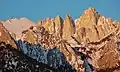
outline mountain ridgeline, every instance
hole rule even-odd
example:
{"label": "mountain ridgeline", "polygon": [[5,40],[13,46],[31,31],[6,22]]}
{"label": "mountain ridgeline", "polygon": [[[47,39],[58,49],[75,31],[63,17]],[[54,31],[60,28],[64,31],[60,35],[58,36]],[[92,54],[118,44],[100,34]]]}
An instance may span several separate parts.
{"label": "mountain ridgeline", "polygon": [[5,21],[1,21],[0,26],[0,43],[1,41],[0,48],[0,70],[4,71],[17,72],[15,71],[21,72],[26,71],[31,72],[29,71],[36,72],[94,72],[92,71],[99,72],[120,72],[120,22],[114,21],[113,22],[111,18],[106,18],[98,13],[94,8],[90,7],[84,11],[80,17],[74,20],[72,18],[69,13],[67,14],[65,19],[62,19],[59,15],[54,18],[47,18],[38,22],[37,24],[33,22],[26,18],[14,19],[10,19]]}

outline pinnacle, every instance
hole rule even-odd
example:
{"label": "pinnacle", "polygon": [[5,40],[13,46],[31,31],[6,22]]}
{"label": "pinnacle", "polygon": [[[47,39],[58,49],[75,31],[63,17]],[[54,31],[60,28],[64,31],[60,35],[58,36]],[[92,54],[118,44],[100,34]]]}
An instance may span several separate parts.
{"label": "pinnacle", "polygon": [[66,14],[66,19],[70,19],[71,17],[69,13]]}

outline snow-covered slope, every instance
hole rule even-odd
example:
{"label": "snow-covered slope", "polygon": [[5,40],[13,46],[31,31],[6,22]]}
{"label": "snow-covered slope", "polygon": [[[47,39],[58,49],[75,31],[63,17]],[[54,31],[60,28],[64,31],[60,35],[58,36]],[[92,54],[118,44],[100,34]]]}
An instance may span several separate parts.
{"label": "snow-covered slope", "polygon": [[21,52],[17,51],[18,50],[13,49],[11,45],[3,43],[0,43],[0,72],[60,72],[60,71],[49,66],[45,64],[38,62],[35,60],[27,56]]}
{"label": "snow-covered slope", "polygon": [[64,57],[63,52],[62,54],[58,48],[48,49],[50,50],[48,50],[42,47],[41,45],[37,44],[38,45],[34,44],[31,44],[27,42],[24,42],[20,40],[18,41],[17,42],[18,46],[23,53],[32,58],[38,61],[39,62],[41,62],[55,68],[62,70],[64,72],[75,72],[75,71],[72,67],[66,60],[65,55]]}

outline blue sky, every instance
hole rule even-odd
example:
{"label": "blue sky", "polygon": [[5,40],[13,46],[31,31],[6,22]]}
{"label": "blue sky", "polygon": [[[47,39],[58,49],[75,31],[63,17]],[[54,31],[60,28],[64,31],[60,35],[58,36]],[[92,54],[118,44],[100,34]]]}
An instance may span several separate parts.
{"label": "blue sky", "polygon": [[0,20],[5,20],[11,18],[15,18],[26,17],[30,19],[35,22],[37,22],[39,20],[43,20],[44,18],[51,17],[56,17],[54,16],[59,15],[64,18],[66,15],[66,13],[70,13],[70,14],[73,18],[74,19],[80,17],[80,16],[86,8],[91,7],[89,6],[93,6],[100,14],[105,16],[108,17],[112,17],[113,20],[120,20],[120,0],[0,0]]}

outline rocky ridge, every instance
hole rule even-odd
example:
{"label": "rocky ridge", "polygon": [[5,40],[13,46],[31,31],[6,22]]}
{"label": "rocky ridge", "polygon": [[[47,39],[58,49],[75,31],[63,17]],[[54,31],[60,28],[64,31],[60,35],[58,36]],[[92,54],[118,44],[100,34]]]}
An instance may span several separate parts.
{"label": "rocky ridge", "polygon": [[27,56],[21,52],[20,52],[12,47],[10,44],[6,44],[5,42],[0,42],[0,71],[3,72],[25,72],[23,71],[30,72],[57,72],[58,71],[59,72],[59,70],[53,68],[45,64],[37,62],[37,61]]}
{"label": "rocky ridge", "polygon": [[6,30],[6,29],[0,21],[0,42],[4,42],[8,44],[10,44],[15,48],[17,48],[15,41],[11,36],[9,32],[9,31]]}
{"label": "rocky ridge", "polygon": [[39,44],[44,48],[48,50],[51,49],[55,48],[59,48],[60,50],[60,52],[62,52],[66,58],[67,61],[75,68],[77,72],[83,72],[89,70],[89,71],[106,72],[119,72],[120,62],[120,51],[119,45],[120,45],[119,41],[120,35],[120,22],[111,21],[113,20],[110,18],[106,18],[98,13],[94,8],[90,7],[91,8],[86,9],[80,17],[80,18],[73,20],[71,16],[68,13],[64,21],[60,16],[58,16],[55,18],[46,18],[45,20],[39,21],[37,26],[32,26],[28,29],[24,30],[21,35],[20,40],[28,42],[34,44]]}

